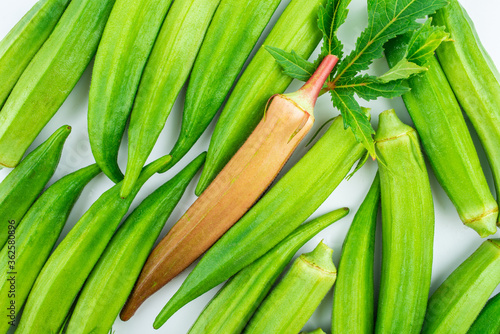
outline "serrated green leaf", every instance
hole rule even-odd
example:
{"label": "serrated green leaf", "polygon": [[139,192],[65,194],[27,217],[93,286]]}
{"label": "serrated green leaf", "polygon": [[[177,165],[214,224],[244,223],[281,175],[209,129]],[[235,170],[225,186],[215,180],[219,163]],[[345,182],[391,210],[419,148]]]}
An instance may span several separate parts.
{"label": "serrated green leaf", "polygon": [[412,62],[420,66],[425,66],[429,58],[434,56],[434,52],[441,43],[448,40],[449,34],[446,32],[444,27],[431,26],[432,19],[428,19],[420,28],[413,33],[407,47],[406,57],[409,62]]}
{"label": "serrated green leaf", "polygon": [[318,13],[318,27],[323,33],[323,43],[321,53],[319,58],[322,58],[330,54],[336,55],[340,59],[343,55],[343,45],[337,37],[337,32],[340,26],[344,23],[348,13],[347,7],[352,0],[328,0],[325,6],[326,7],[320,6]]}
{"label": "serrated green leaf", "polygon": [[427,69],[426,67],[420,66],[413,62],[411,62],[406,59],[401,59],[400,61],[383,75],[376,79],[381,83],[387,83],[395,80],[399,80],[406,79],[413,75],[426,71]]}
{"label": "serrated green leaf", "polygon": [[316,66],[299,56],[295,51],[287,52],[278,48],[270,46],[265,46],[266,50],[275,58],[277,62],[283,69],[283,73],[293,78],[303,81],[307,81],[312,75],[316,69]]}
{"label": "serrated green leaf", "polygon": [[383,45],[390,39],[411,30],[417,29],[420,25],[414,21],[425,16],[433,13],[440,8],[447,4],[447,0],[373,0],[368,2],[368,26],[361,34],[357,41],[355,50],[350,53],[339,65],[335,82],[342,77],[353,77],[359,72],[367,69],[374,59],[382,58],[383,52]]}
{"label": "serrated green leaf", "polygon": [[333,105],[339,109],[343,117],[344,125],[345,128],[351,128],[358,142],[362,143],[363,145],[368,151],[372,157],[376,157],[373,136],[375,132],[370,122],[368,117],[354,98],[354,91],[349,89],[338,89],[330,91],[332,99]]}
{"label": "serrated green leaf", "polygon": [[355,77],[346,82],[335,87],[335,91],[342,90],[348,90],[354,92],[361,98],[367,101],[374,100],[379,97],[392,98],[402,95],[410,90],[406,85],[404,85],[402,80],[395,80],[388,82],[381,82],[375,77],[367,75]]}
{"label": "serrated green leaf", "polygon": [[370,155],[367,150],[358,162],[353,172],[349,174],[346,176],[346,180],[348,180],[358,171],[364,166],[367,161]]}

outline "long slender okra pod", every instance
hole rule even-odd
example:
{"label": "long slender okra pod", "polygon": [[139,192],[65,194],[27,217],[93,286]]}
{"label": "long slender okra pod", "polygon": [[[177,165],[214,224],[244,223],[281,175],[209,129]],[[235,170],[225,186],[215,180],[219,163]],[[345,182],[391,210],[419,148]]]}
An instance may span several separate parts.
{"label": "long slender okra pod", "polygon": [[382,224],[382,269],[378,310],[375,333],[419,333],[424,319],[431,279],[434,224],[434,213],[432,196],[426,167],[420,148],[416,131],[399,120],[392,109],[380,114],[379,128],[375,136],[377,156],[380,162],[379,168],[381,188]]}
{"label": "long slender okra pod", "polygon": [[59,162],[65,141],[71,131],[71,127],[64,125],[56,131],[43,143],[26,157],[0,184],[0,247],[3,247],[9,235],[13,233],[15,228],[38,196],[54,173]]}
{"label": "long slender okra pod", "polygon": [[121,197],[127,197],[137,179],[163,128],[175,101],[190,72],[206,32],[214,14],[221,0],[187,0],[174,2],[165,19],[143,73],[131,115],[128,133],[128,162]]}
{"label": "long slender okra pod", "polygon": [[109,14],[115,0],[72,0],[51,34],[22,74],[0,112],[0,165],[9,167],[13,167],[17,165],[25,152],[42,129],[57,111],[70,93],[94,55]]}
{"label": "long slender okra pod", "polygon": [[[230,96],[228,101],[223,110],[212,136],[206,162],[196,191],[198,196],[203,192],[245,141],[262,118],[264,114],[265,105],[272,94],[284,92],[293,79],[283,73],[281,68],[263,46],[257,53],[243,73]],[[325,4],[326,0],[292,0],[283,13],[264,42],[264,46],[272,46],[288,51],[294,50],[302,57],[307,59],[312,53],[320,41],[322,34],[317,27],[317,14],[319,6]]]}
{"label": "long slender okra pod", "polygon": [[255,206],[250,210],[213,246],[207,252],[187,278],[181,287],[164,308],[156,319],[154,326],[159,327],[182,306],[229,278],[264,254],[287,236],[313,213],[332,192],[347,174],[354,164],[366,151],[356,140],[351,130],[344,130],[342,116],[334,120],[329,129],[302,159],[271,188]]}
{"label": "long slender okra pod", "polygon": [[250,321],[244,332],[248,334],[253,333],[297,333],[306,323],[335,282],[337,273],[332,257],[333,250],[321,242],[312,252],[301,255],[293,264],[289,271],[285,276],[263,301]]}
{"label": "long slender okra pod", "polygon": [[309,131],[314,121],[313,110],[318,94],[337,61],[337,57],[330,55],[325,58],[309,81],[298,92],[273,97],[265,117],[244,144],[208,188],[194,203],[155,248],[149,257],[128,303],[126,315],[131,315],[141,303],[186,268],[208,249],[233,225],[243,216],[269,186],[300,142]]}
{"label": "long slender okra pod", "polygon": [[[434,172],[438,180],[455,206],[461,219],[465,225],[474,229],[483,237],[496,233],[496,224],[498,213],[498,206],[490,191],[460,107],[444,73],[438,61],[433,56],[428,63],[428,70],[425,74],[411,78],[406,82],[412,90],[403,95],[403,99],[422,141],[422,145],[428,157]],[[404,56],[409,40],[406,35],[393,40],[386,44],[385,51],[389,65],[394,66]]]}
{"label": "long slender okra pod", "polygon": [[88,124],[89,138],[93,154],[97,163],[106,175],[115,182],[120,181],[123,177],[117,162],[119,148],[125,128],[126,122],[131,111],[142,73],[159,31],[172,1],[168,0],[117,0],[111,13],[98,48],[94,65],[89,96]]}
{"label": "long slender okra pod", "polygon": [[[483,242],[479,248],[452,273],[430,297],[422,333],[452,333],[457,334],[466,333],[495,289],[500,283],[500,239],[490,239]],[[498,320],[498,314],[496,316]]]}
{"label": "long slender okra pod", "polygon": [[488,301],[483,309],[470,328],[467,332],[469,334],[496,334],[500,333],[500,293]]}
{"label": "long slender okra pod", "polygon": [[[453,42],[449,43],[443,43],[436,51],[443,70],[460,104],[470,119],[479,136],[486,153],[494,178],[497,196],[497,201],[500,201],[500,155],[498,151],[500,144],[500,75],[480,41],[473,24],[465,10],[461,6],[457,0],[450,0],[448,5],[434,14],[434,25],[445,26]],[[496,223],[500,224],[500,220]]]}
{"label": "long slender okra pod", "polygon": [[267,294],[285,267],[290,261],[296,252],[310,239],[326,227],[347,215],[349,211],[346,207],[328,213],[300,226],[282,241],[260,258],[240,271],[223,287],[206,307],[190,330],[188,334],[215,334],[219,333],[232,334],[241,333],[244,327]]}
{"label": "long slender okra pod", "polygon": [[354,218],[344,243],[338,271],[338,276],[334,291],[332,323],[332,333],[354,333],[358,334],[373,333],[374,321],[374,259],[375,235],[377,216],[380,200],[380,180],[377,174],[369,191]]}
{"label": "long slender okra pod", "polygon": [[172,159],[168,167],[172,166],[183,157],[200,137],[214,117],[221,106],[255,44],[281,0],[272,0],[256,1],[246,0],[242,1],[222,0],[213,18],[193,67],[190,77],[185,100],[180,134],[170,154]]}
{"label": "long slender okra pod", "polygon": [[0,108],[2,107],[12,89],[21,75],[32,59],[48,37],[71,0],[41,0],[36,3],[11,30],[0,43]]}
{"label": "long slender okra pod", "polygon": [[[21,309],[35,280],[47,259],[63,228],[70,212],[83,189],[100,171],[96,165],[92,165],[66,176],[47,189],[26,214],[15,234],[15,238],[7,243],[0,252],[1,274],[0,291],[4,297],[0,299],[0,307],[4,310],[12,310],[9,320],[14,322],[16,311]],[[1,321],[0,326],[0,333],[6,333],[10,326],[7,321]],[[10,272],[15,272],[15,279],[10,281]],[[10,292],[14,291],[15,296],[8,298]],[[10,289],[13,283],[16,289]]]}
{"label": "long slender okra pod", "polygon": [[142,267],[165,223],[181,198],[189,183],[203,163],[207,154],[203,153],[172,179],[160,187],[143,201],[124,222],[112,239],[87,280],[77,302],[69,323],[67,331],[71,333],[108,333],[134,285]]}
{"label": "long slender okra pod", "polygon": [[132,194],[126,199],[120,198],[121,182],[104,193],[89,209],[80,219],[51,255],[39,275],[30,293],[18,328],[16,332],[21,333],[50,333],[58,331],[61,327],[79,291],[104,250],[120,222],[143,184],[154,174],[166,165],[171,156],[167,156],[159,159],[145,167]]}

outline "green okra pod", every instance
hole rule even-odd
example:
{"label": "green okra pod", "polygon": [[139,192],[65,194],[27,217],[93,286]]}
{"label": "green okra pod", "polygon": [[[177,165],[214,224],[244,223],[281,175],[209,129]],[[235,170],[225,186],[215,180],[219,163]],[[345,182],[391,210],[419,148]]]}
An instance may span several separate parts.
{"label": "green okra pod", "polygon": [[374,255],[377,214],[380,202],[380,178],[377,174],[368,193],[356,214],[344,242],[338,272],[338,276],[334,291],[333,300],[332,333],[354,333],[358,334],[373,333],[374,321]]}
{"label": "green okra pod", "polygon": [[181,287],[159,314],[154,323],[155,328],[160,327],[182,306],[229,278],[264,254],[282,240],[310,216],[321,205],[348,173],[354,164],[366,152],[362,144],[357,142],[352,131],[344,129],[342,116],[335,119],[326,133],[294,167],[287,173],[207,252],[187,278]]}
{"label": "green okra pod", "polygon": [[144,168],[131,196],[125,199],[120,197],[121,183],[114,186],[103,194],[99,198],[80,219],[51,255],[39,275],[28,297],[21,320],[16,332],[21,333],[50,333],[58,331],[61,327],[72,305],[88,276],[103,252],[121,220],[128,210],[135,196],[146,181],[154,174],[164,167],[171,157],[165,156],[153,162]]}
{"label": "green okra pod", "polygon": [[500,293],[488,301],[483,309],[470,328],[467,332],[469,334],[496,334],[500,333]]}
{"label": "green okra pod", "polygon": [[191,180],[203,164],[206,154],[202,153],[178,174],[159,188],[145,199],[129,216],[115,234],[87,280],[83,289],[77,301],[68,325],[67,333],[108,333],[134,285],[145,261],[168,218],[178,203]]}
{"label": "green okra pod", "polygon": [[431,280],[434,225],[434,206],[428,176],[416,131],[400,121],[393,109],[380,113],[379,127],[375,137],[375,146],[378,159],[381,188],[382,226],[382,268],[377,318],[374,333],[420,333],[425,313]]}
{"label": "green okra pod", "polygon": [[[411,90],[403,95],[403,99],[420,137],[425,151],[435,174],[439,182],[455,206],[461,219],[465,225],[474,229],[482,238],[497,232],[496,224],[498,213],[498,206],[491,193],[482,169],[478,156],[458,102],[438,61],[433,56],[427,64],[428,70],[425,74],[411,78],[406,81]],[[404,54],[409,41],[406,35],[386,43],[385,51],[389,65],[394,66]]]}
{"label": "green okra pod", "polygon": [[244,332],[247,334],[254,333],[258,334],[265,333],[298,333],[314,312],[335,282],[338,273],[332,260],[333,250],[321,242],[312,252],[301,255],[293,264],[285,276],[264,300],[248,324]]}
{"label": "green okra pod", "polygon": [[300,332],[300,334],[326,334],[321,328],[317,328],[316,330],[309,332]]}
{"label": "green okra pod", "polygon": [[106,175],[115,182],[119,182],[123,177],[117,162],[119,148],[127,122],[145,65],[162,24],[172,1],[168,0],[117,0],[112,10],[97,51],[93,72],[89,96],[88,124],[89,138],[93,155],[97,163]]}
{"label": "green okra pod", "polygon": [[282,241],[264,255],[243,269],[230,279],[206,307],[190,330],[188,334],[214,334],[219,333],[232,334],[241,333],[247,323],[285,267],[289,263],[296,252],[310,239],[326,227],[347,215],[349,211],[346,207],[326,214],[300,226]]}
{"label": "green okra pod", "polygon": [[25,152],[39,133],[61,106],[76,84],[94,55],[113,4],[115,0],[72,0],[49,37],[34,57],[17,82],[0,113],[0,166],[14,167],[18,164]]}
{"label": "green okra pod", "polygon": [[495,289],[500,283],[500,239],[490,239],[483,242],[478,249],[457,268],[451,274],[430,297],[422,333],[452,333],[457,334],[466,333]]}
{"label": "green okra pod", "polygon": [[281,0],[244,1],[222,0],[214,15],[193,67],[190,77],[185,100],[180,134],[170,154],[173,158],[168,167],[172,166],[180,160],[196,142],[208,126],[221,106],[254,46],[270,19]]}
{"label": "green okra pod", "polygon": [[135,183],[164,126],[175,101],[181,89],[188,77],[211,20],[221,0],[188,0],[174,2],[165,19],[143,73],[131,115],[128,133],[128,160],[121,197],[127,197]]}
{"label": "green okra pod", "polygon": [[[15,320],[15,313],[22,308],[31,288],[57,240],[66,222],[71,210],[87,183],[100,173],[99,168],[94,164],[66,176],[55,183],[43,193],[26,214],[15,233],[15,238],[9,240],[0,252],[1,269],[0,274],[0,294],[5,297],[0,299],[0,306],[3,310],[8,309],[14,300],[14,306],[8,322]],[[8,298],[12,282],[8,280],[10,272],[15,272],[15,296]],[[0,333],[6,333],[10,326],[7,321],[0,321]]]}
{"label": "green okra pod", "polygon": [[65,141],[71,131],[71,127],[66,125],[61,127],[56,131],[43,143],[26,157],[0,184],[0,248],[4,245],[7,240],[10,231],[13,231],[52,176],[57,168]]}
{"label": "green okra pod", "polygon": [[[500,201],[500,155],[498,151],[500,144],[500,74],[482,45],[472,22],[465,10],[457,0],[450,0],[448,5],[437,11],[433,16],[434,25],[445,26],[453,42],[442,44],[436,51],[441,66],[460,104],[471,121],[485,150],[492,172],[495,184],[497,196],[497,201]],[[500,218],[496,224],[500,224]]]}
{"label": "green okra pod", "polygon": [[223,110],[214,130],[207,155],[207,160],[196,190],[198,196],[203,192],[245,141],[263,117],[267,101],[274,94],[283,93],[293,79],[282,72],[281,67],[264,47],[271,46],[288,51],[293,50],[303,58],[307,59],[317,46],[323,34],[317,27],[317,13],[320,6],[325,4],[326,0],[292,0],[285,10],[257,53],[247,67],[238,81]]}
{"label": "green okra pod", "polygon": [[32,59],[49,36],[61,16],[71,0],[41,0],[36,3],[10,31],[0,42],[0,108],[1,108],[21,75]]}

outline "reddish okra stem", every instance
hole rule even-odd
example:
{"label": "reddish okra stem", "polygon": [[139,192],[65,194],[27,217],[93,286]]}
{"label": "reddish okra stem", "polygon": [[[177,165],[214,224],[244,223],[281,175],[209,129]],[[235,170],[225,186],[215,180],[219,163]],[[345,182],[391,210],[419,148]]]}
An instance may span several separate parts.
{"label": "reddish okra stem", "polygon": [[245,143],[207,189],[187,211],[162,240],[149,257],[129,300],[121,314],[123,320],[129,319],[146,299],[176,276],[193,262],[215,243],[229,228],[241,218],[269,186],[300,142],[309,131],[314,121],[313,110],[319,92],[338,60],[336,56],[330,55],[325,58],[311,78],[301,89],[296,92],[284,95],[280,94],[273,97],[265,116]]}

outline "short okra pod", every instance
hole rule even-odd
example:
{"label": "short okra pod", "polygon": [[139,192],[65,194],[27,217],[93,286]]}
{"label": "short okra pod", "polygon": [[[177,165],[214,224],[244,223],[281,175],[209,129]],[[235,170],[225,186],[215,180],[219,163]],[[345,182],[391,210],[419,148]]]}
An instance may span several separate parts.
{"label": "short okra pod", "polygon": [[457,334],[466,333],[495,289],[500,283],[500,239],[490,239],[483,242],[477,250],[457,268],[448,277],[433,294],[430,298],[422,331],[423,334],[432,333],[452,333]]}
{"label": "short okra pod", "polygon": [[61,16],[71,0],[41,0],[36,3],[0,42],[0,110],[19,78],[32,59],[49,36]]}
{"label": "short okra pod", "polygon": [[177,292],[170,300],[155,320],[154,326],[158,328],[170,318],[182,306],[226,280],[257,259],[281,241],[310,216],[326,199],[346,176],[353,166],[366,152],[362,144],[358,143],[350,129],[344,129],[342,117],[338,116],[333,122],[328,130],[300,161],[291,168],[237,223],[208,250]]}
{"label": "short okra pod", "polygon": [[142,185],[154,174],[164,167],[171,157],[166,155],[145,167],[132,194],[126,199],[120,198],[121,183],[114,186],[103,194],[99,198],[79,220],[51,255],[39,275],[30,293],[18,328],[16,332],[21,333],[50,333],[58,331],[61,327],[73,303],[91,271],[97,262],[112,236]]}
{"label": "short okra pod", "polygon": [[[497,232],[496,224],[498,213],[498,206],[492,195],[483,172],[479,159],[459,104],[439,63],[435,58],[431,57],[427,64],[428,70],[425,74],[411,78],[406,81],[411,90],[402,96],[406,106],[421,139],[423,146],[437,179],[455,206],[463,223],[467,226],[474,229],[482,238]],[[386,43],[385,52],[390,66],[394,66],[405,53],[409,40],[408,36],[403,36]]]}
{"label": "short okra pod", "polygon": [[157,291],[186,268],[205,252],[230,228],[239,220],[268,188],[297,146],[312,127],[314,121],[313,110],[318,95],[324,83],[338,60],[336,56],[328,55],[322,62],[309,81],[297,92],[274,95],[264,118],[243,145],[207,189],[193,204],[151,253],[128,303],[126,314],[131,315],[144,300]]}
{"label": "short okra pod", "polygon": [[163,23],[141,78],[133,109],[131,113],[128,134],[128,161],[121,196],[127,197],[134,185],[164,126],[176,99],[181,89],[188,77],[211,20],[221,0],[185,0],[183,1],[174,1]]}
{"label": "short okra pod", "polygon": [[434,227],[434,207],[428,175],[416,131],[400,121],[392,109],[380,114],[379,127],[375,137],[375,146],[378,159],[381,188],[382,226],[382,269],[377,319],[375,329],[375,333],[420,333],[425,313],[431,280]]}
{"label": "short okra pod", "polygon": [[122,0],[117,0],[112,10],[97,51],[89,94],[88,125],[89,138],[93,155],[97,163],[106,175],[115,182],[119,182],[123,177],[117,162],[119,148],[143,71],[156,38],[169,8],[172,0],[142,0],[138,1]]}
{"label": "short okra pod", "polygon": [[467,334],[496,334],[500,333],[500,293],[499,293],[488,301],[483,309],[470,328],[467,332]]}
{"label": "short okra pod", "polygon": [[54,173],[58,165],[66,139],[71,131],[71,127],[66,125],[61,127],[51,135],[48,139],[32,152],[26,156],[24,160],[0,183],[0,217],[2,217],[0,224],[0,248],[4,245],[8,237],[8,231],[13,231],[43,189]]}
{"label": "short okra pod", "polygon": [[321,328],[317,328],[316,330],[308,332],[300,332],[300,334],[326,334]]}
{"label": "short okra pod", "polygon": [[[448,5],[437,11],[433,16],[434,25],[445,26],[453,42],[443,43],[436,51],[439,61],[450,84],[460,104],[471,121],[485,150],[492,172],[496,187],[497,201],[500,201],[500,155],[498,151],[500,144],[500,74],[482,45],[472,22],[465,10],[457,0],[450,0]],[[500,224],[500,217],[496,225]]]}
{"label": "short okra pod", "polygon": [[373,333],[374,321],[374,263],[375,235],[378,209],[380,202],[380,178],[377,174],[368,193],[356,214],[344,242],[338,272],[338,276],[334,291],[333,299],[332,333],[353,333],[358,334]]}
{"label": "short okra pod", "polygon": [[242,1],[222,0],[214,15],[195,61],[190,77],[185,100],[180,133],[178,138],[170,153],[172,159],[168,167],[172,166],[182,158],[197,141],[215,116],[225,99],[259,37],[266,26],[281,0],[264,0],[258,1],[246,0]]}
{"label": "short okra pod", "polygon": [[325,4],[327,0],[292,0],[287,7],[257,53],[247,67],[238,81],[225,106],[217,123],[211,139],[206,162],[195,193],[199,196],[203,192],[245,141],[263,117],[266,104],[271,95],[284,92],[293,79],[287,75],[282,73],[282,69],[264,46],[272,46],[288,51],[293,50],[303,58],[307,59],[317,46],[323,34],[317,27],[317,15],[319,7]]}
{"label": "short okra pod", "polygon": [[107,20],[115,0],[72,0],[49,37],[34,57],[17,82],[0,112],[0,166],[15,167],[19,162],[26,151],[36,137],[57,111],[66,99],[92,59],[95,53]]}
{"label": "short okra pod", "polygon": [[290,334],[299,332],[314,312],[335,282],[338,273],[332,260],[333,250],[321,242],[312,252],[301,255],[294,263],[285,276],[264,300],[248,324],[244,332],[245,334],[277,333]]}
{"label": "short okra pod", "polygon": [[[29,292],[39,273],[45,263],[65,224],[72,208],[84,188],[100,171],[96,165],[92,165],[66,176],[55,183],[44,192],[28,211],[16,230],[15,239],[9,240],[0,252],[0,262],[2,266],[0,274],[0,292],[5,297],[0,299],[0,307],[7,310],[11,305],[11,301],[15,300],[15,310],[20,310],[24,304]],[[15,298],[8,298],[12,282],[8,280],[9,272],[16,272],[15,285]],[[1,321],[0,326],[0,333],[6,333],[10,326],[7,321]],[[9,321],[15,321],[15,314],[11,314]],[[13,261],[9,262],[9,256],[15,254]]]}
{"label": "short okra pod", "polygon": [[203,153],[190,163],[186,168],[147,197],[128,217],[115,234],[87,280],[77,302],[68,325],[67,333],[95,333],[108,333],[134,285],[145,261],[168,218],[178,203],[191,180],[203,164],[206,153]]}
{"label": "short okra pod", "polygon": [[230,279],[206,307],[190,330],[188,334],[215,334],[219,333],[232,334],[241,333],[248,321],[267,294],[285,267],[289,263],[296,252],[310,239],[326,227],[347,215],[349,211],[346,207],[328,213],[300,226],[282,241],[268,252],[257,260],[243,269]]}

